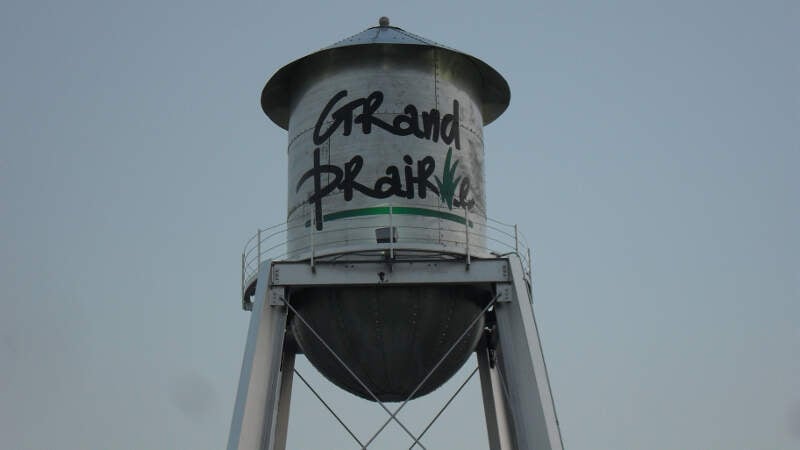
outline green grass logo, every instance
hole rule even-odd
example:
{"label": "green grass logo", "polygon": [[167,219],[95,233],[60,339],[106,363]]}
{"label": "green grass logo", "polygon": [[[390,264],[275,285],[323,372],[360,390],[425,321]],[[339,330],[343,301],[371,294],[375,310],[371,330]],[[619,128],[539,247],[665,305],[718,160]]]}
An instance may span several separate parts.
{"label": "green grass logo", "polygon": [[450,210],[452,210],[454,196],[456,187],[457,187],[462,177],[461,176],[454,178],[459,161],[456,161],[451,168],[452,148],[451,146],[448,150],[445,161],[443,171],[443,179],[441,179],[437,176],[433,175],[438,186],[440,197],[447,205]]}

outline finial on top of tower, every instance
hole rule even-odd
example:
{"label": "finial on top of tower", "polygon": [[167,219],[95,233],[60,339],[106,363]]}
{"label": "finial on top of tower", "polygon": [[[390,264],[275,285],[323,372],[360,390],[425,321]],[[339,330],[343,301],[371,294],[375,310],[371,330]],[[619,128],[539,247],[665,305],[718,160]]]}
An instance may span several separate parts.
{"label": "finial on top of tower", "polygon": [[383,16],[379,18],[379,26],[382,27],[388,27],[390,23],[389,19],[387,16]]}

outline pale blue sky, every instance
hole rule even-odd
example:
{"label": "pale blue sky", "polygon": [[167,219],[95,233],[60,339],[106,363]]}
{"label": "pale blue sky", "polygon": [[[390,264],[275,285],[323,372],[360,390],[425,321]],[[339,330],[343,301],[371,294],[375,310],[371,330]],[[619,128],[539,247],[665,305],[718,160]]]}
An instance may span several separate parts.
{"label": "pale blue sky", "polygon": [[[239,251],[255,228],[281,222],[285,216],[286,133],[267,120],[257,103],[265,80],[287,62],[376,24],[382,14],[406,30],[479,57],[497,69],[511,83],[512,103],[504,115],[485,130],[488,215],[518,224],[536,249],[535,304],[566,449],[788,450],[800,448],[800,186],[796,174],[800,165],[800,5],[795,1],[450,2],[156,1],[6,1],[0,8],[0,446],[5,449],[220,449],[226,442],[249,314],[239,309]],[[486,448],[476,379],[426,440],[428,448]],[[355,448],[300,383],[296,385],[290,448]],[[301,364],[301,368],[365,435],[383,418],[377,406],[352,401]],[[450,383],[411,413],[410,421],[422,425],[455,386]],[[401,449],[403,435],[393,428],[374,448]]]}

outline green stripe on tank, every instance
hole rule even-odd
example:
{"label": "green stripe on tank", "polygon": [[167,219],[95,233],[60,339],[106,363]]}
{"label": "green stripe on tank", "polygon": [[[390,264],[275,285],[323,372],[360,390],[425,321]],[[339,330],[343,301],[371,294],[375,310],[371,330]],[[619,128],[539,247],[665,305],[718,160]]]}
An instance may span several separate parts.
{"label": "green stripe on tank", "polygon": [[[438,218],[455,222],[461,224],[466,224],[465,217],[455,214],[447,212],[416,207],[393,206],[391,209],[391,214],[396,215],[413,215]],[[346,218],[359,217],[374,215],[390,215],[390,206],[378,206],[372,207],[355,209],[339,211],[327,214],[323,216],[323,223]],[[305,221],[305,227],[310,227],[311,221]],[[474,222],[470,221],[469,226],[474,228]]]}

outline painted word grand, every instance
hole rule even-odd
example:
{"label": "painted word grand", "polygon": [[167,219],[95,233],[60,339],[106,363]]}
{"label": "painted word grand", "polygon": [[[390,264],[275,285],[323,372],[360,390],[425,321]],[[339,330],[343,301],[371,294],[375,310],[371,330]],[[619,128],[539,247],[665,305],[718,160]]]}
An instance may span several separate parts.
{"label": "painted word grand", "polygon": [[[460,149],[459,122],[459,104],[457,100],[453,100],[453,112],[442,115],[438,109],[434,108],[429,111],[424,111],[420,114],[417,107],[413,105],[407,105],[404,109],[404,114],[398,114],[390,124],[373,115],[383,103],[384,95],[382,91],[375,91],[366,97],[350,101],[332,112],[334,106],[348,95],[348,90],[342,90],[332,97],[322,111],[316,123],[313,137],[315,145],[321,145],[336,131],[339,126],[343,126],[343,136],[350,136],[354,124],[361,124],[362,134],[370,134],[373,125],[397,136],[413,135],[421,139],[431,140],[437,142],[440,137],[445,145],[453,143],[456,149]],[[322,127],[329,116],[333,122],[325,131],[321,132]],[[356,116],[355,111],[360,108],[362,110]]]}

